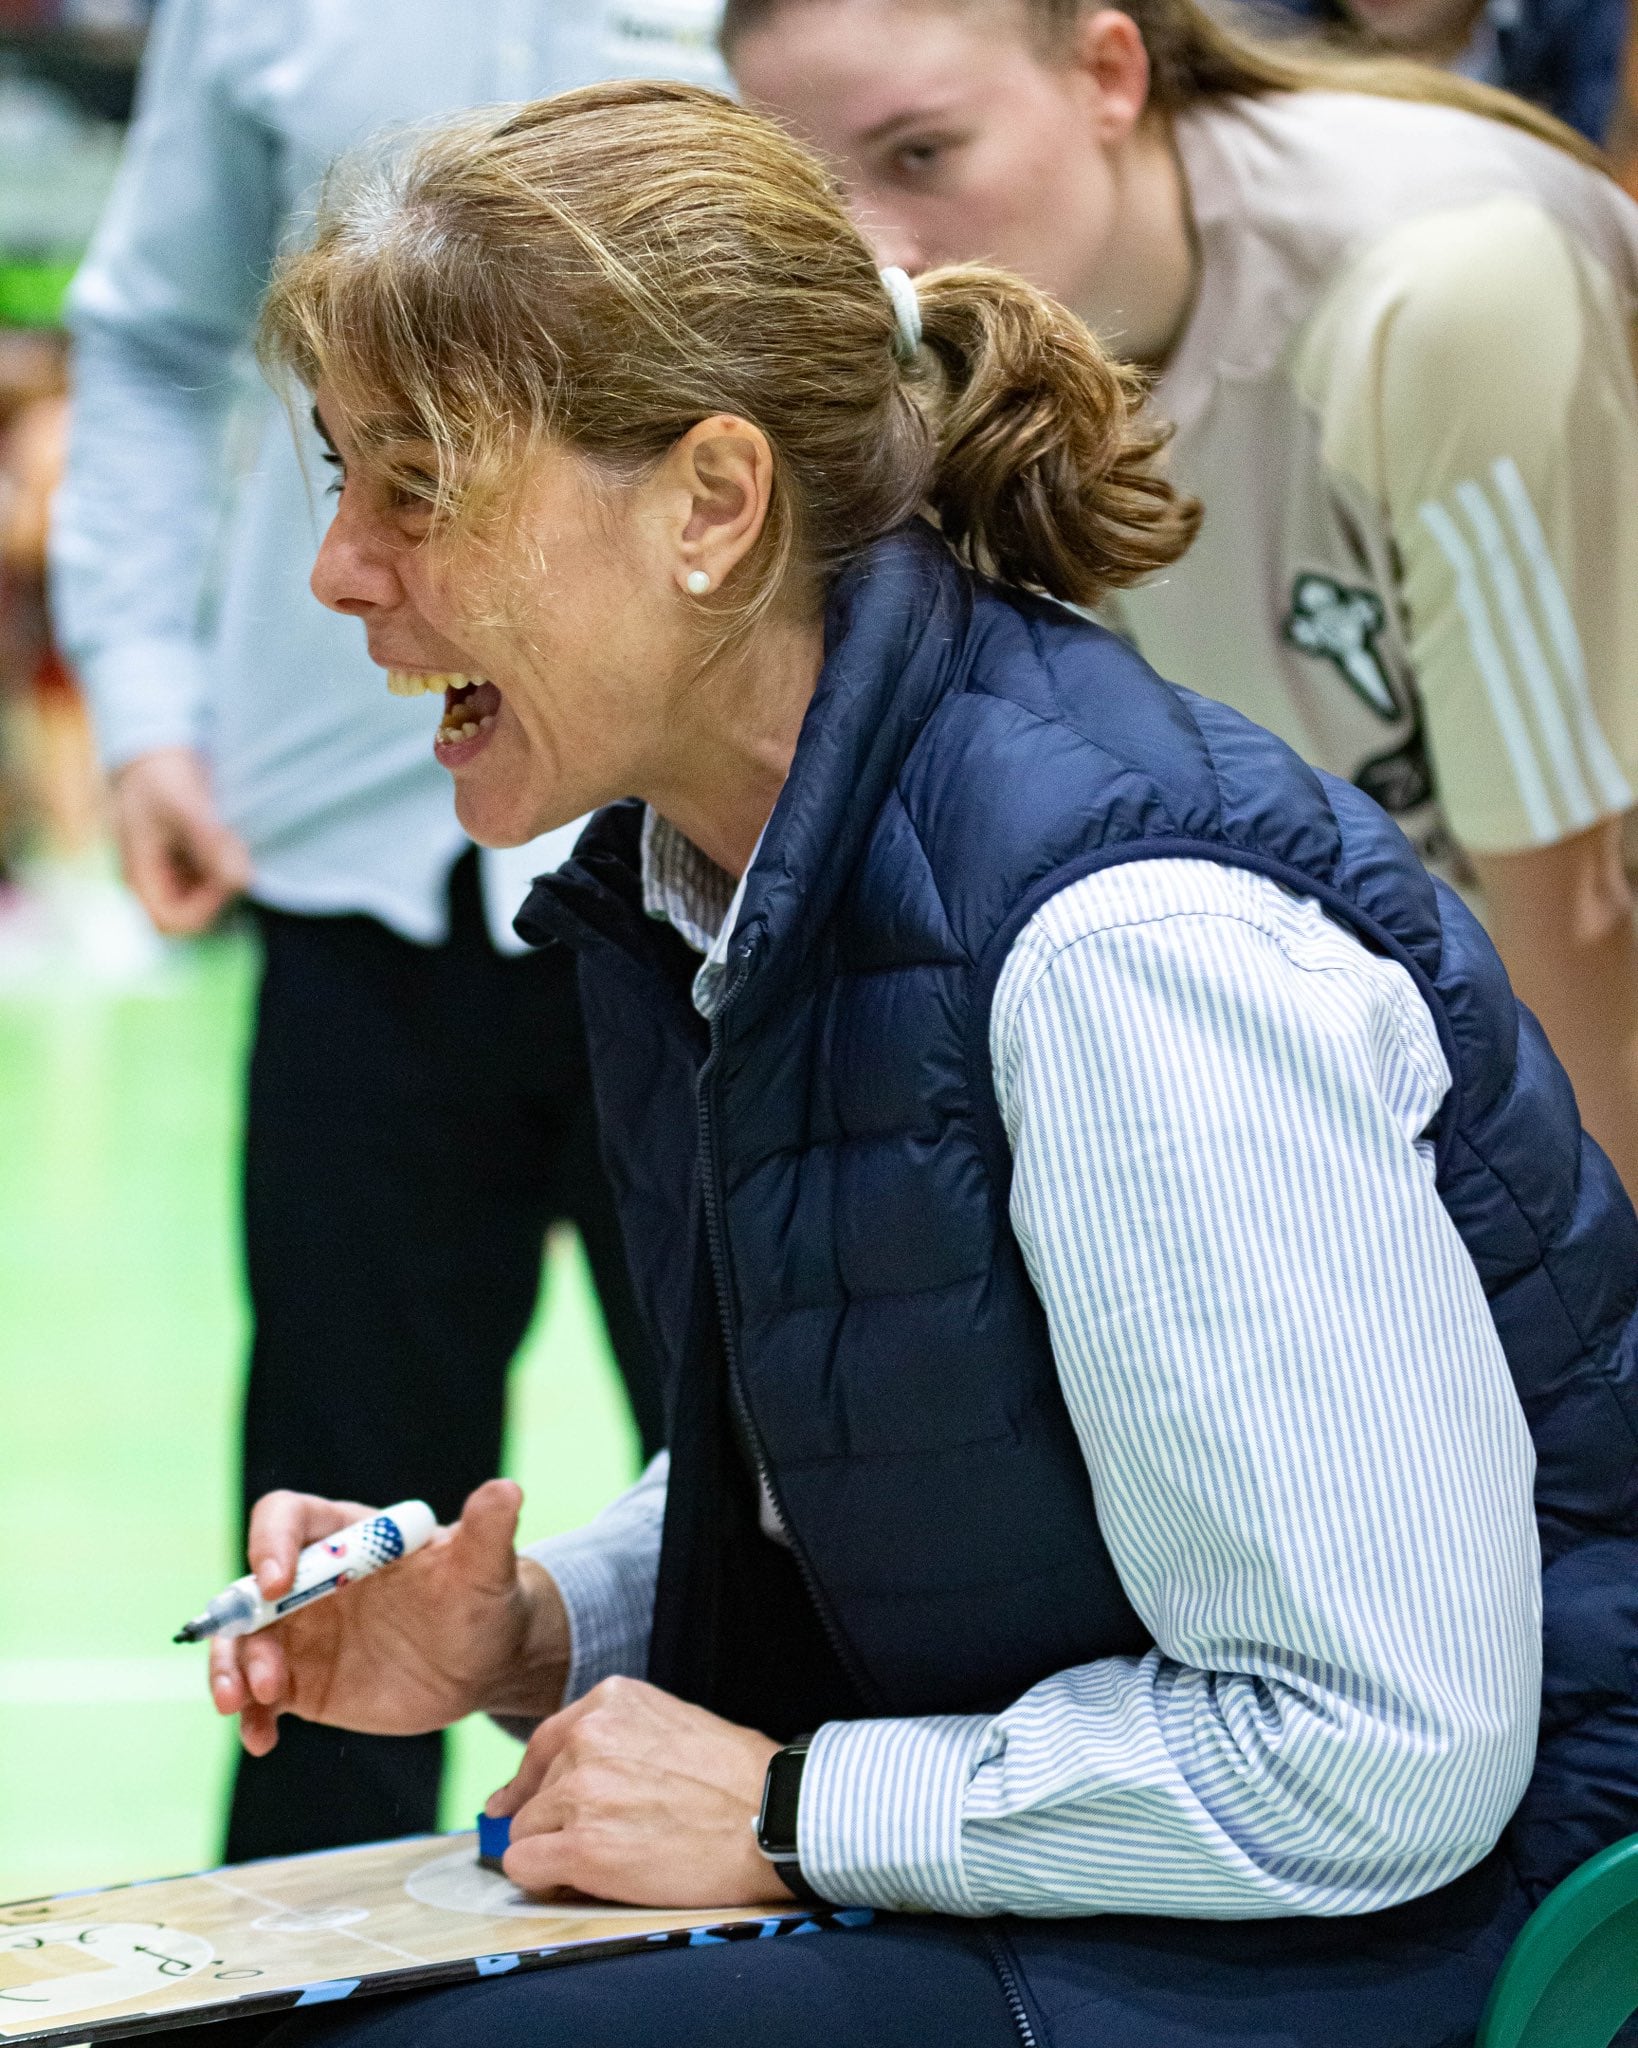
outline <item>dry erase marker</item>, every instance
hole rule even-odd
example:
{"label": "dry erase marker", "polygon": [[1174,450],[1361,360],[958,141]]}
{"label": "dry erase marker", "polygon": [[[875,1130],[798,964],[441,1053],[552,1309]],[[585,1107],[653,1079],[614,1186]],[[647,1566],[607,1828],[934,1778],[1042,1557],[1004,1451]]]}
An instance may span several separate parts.
{"label": "dry erase marker", "polygon": [[183,1644],[217,1636],[236,1637],[263,1629],[301,1608],[422,1548],[437,1527],[436,1516],[425,1502],[411,1499],[359,1521],[301,1550],[290,1590],[277,1598],[264,1598],[254,1576],[241,1577],[213,1600],[204,1612],[182,1628],[172,1640]]}

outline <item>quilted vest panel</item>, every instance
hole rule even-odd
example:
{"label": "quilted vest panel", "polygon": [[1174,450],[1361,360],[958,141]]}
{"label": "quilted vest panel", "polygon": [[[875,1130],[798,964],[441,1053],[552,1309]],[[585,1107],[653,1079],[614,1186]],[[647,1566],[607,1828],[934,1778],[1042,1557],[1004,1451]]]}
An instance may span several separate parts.
{"label": "quilted vest panel", "polygon": [[877,545],[839,581],[829,613],[826,664],[730,946],[729,995],[708,1039],[686,996],[693,958],[640,910],[634,805],[601,814],[566,871],[538,885],[519,930],[578,946],[600,1106],[637,1285],[670,1368],[676,1420],[654,1675],[711,1702],[756,1703],[757,1645],[722,1619],[764,1548],[727,1435],[751,1445],[779,1501],[813,1612],[861,1711],[909,1714],[995,1708],[1052,1671],[1149,1642],[1110,1565],[1036,1300],[1007,1220],[1009,1160],[988,1071],[988,1003],[1007,948],[1039,903],[1074,876],[1115,861],[1183,854],[1255,868],[1310,896],[1414,975],[1435,1014],[1455,1079],[1435,1132],[1439,1192],[1480,1274],[1537,1448],[1547,1653],[1539,1766],[1506,1843],[1513,1869],[1532,1893],[1638,1822],[1638,1359],[1638,1223],[1604,1156],[1581,1134],[1569,1085],[1475,920],[1420,867],[1387,815],[1224,707],[1164,684],[1122,642],[1056,606],[996,590],[964,572],[924,527]]}

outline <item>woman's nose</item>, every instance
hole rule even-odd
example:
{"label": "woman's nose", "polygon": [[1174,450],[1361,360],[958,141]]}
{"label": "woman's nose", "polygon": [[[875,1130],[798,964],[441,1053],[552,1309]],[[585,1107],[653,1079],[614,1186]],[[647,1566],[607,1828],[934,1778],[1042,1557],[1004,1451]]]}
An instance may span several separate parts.
{"label": "woman's nose", "polygon": [[391,552],[349,508],[345,491],[331,524],[323,537],[309,582],[314,596],[329,609],[351,616],[362,616],[398,605],[403,594]]}

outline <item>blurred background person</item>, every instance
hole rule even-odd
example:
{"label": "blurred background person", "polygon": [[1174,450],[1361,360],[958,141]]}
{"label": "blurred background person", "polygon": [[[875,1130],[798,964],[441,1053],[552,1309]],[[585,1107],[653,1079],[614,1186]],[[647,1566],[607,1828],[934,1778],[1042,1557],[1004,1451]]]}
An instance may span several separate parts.
{"label": "blurred background person", "polygon": [[[67,347],[61,327],[63,293],[104,202],[118,156],[118,47],[126,44],[138,0],[105,9],[97,27],[71,28],[58,7],[48,29],[36,0],[0,3],[0,995],[28,995],[70,986],[127,988],[151,977],[161,952],[149,928],[110,872],[103,840],[102,798],[82,696],[52,637],[44,598],[47,513],[62,467]],[[48,35],[53,62],[37,62]]]}
{"label": "blurred background person", "polygon": [[[381,128],[630,71],[716,79],[711,14],[675,0],[548,0],[467,11],[438,0],[351,0],[317,9],[288,0],[165,0],[156,13],[122,170],[71,301],[75,367],[70,457],[53,528],[55,617],[90,694],[125,872],[162,933],[197,933],[246,892],[265,950],[245,1111],[243,1224],[253,1335],[244,1417],[244,1497],[292,1486],[372,1499],[427,1498],[445,1519],[497,1464],[507,1370],[537,1299],[546,1226],[568,1217],[582,1234],[646,1454],[662,1437],[657,1381],[636,1317],[596,1141],[572,966],[566,954],[525,957],[509,926],[530,877],[564,857],[573,827],[505,856],[475,853],[460,830],[430,744],[442,699],[429,695],[419,718],[386,693],[356,625],[317,607],[306,585],[321,513],[317,445],[303,423],[300,450],[246,355],[259,294],[279,242],[301,229],[331,158]],[[225,1851],[234,1860],[427,1829],[435,1825],[441,1741],[339,1738],[313,1728],[268,1760],[240,1764]]]}
{"label": "blurred background person", "polygon": [[1311,28],[1343,33],[1341,38],[1436,65],[1513,92],[1549,110],[1595,143],[1607,141],[1618,104],[1627,15],[1626,0],[1259,0],[1271,18],[1285,12]]}
{"label": "blurred background person", "polygon": [[974,8],[891,0],[728,0],[723,45],[750,100],[781,113],[839,165],[883,261],[917,271],[964,258],[996,261],[1055,293],[1125,356],[1155,371],[1154,406],[1177,427],[1170,472],[1206,509],[1200,539],[1165,576],[1121,594],[1120,621],[1162,675],[1230,703],[1394,812],[1430,867],[1476,895],[1521,998],[1538,1014],[1574,1082],[1586,1126],[1638,1189],[1638,940],[1622,842],[1638,771],[1638,392],[1630,343],[1638,282],[1638,212],[1577,135],[1517,100],[1424,67],[1312,57],[1245,39],[1187,0],[1138,0],[1122,11],[1049,0],[993,0]]}
{"label": "blurred background person", "polygon": [[32,853],[54,864],[77,860],[95,845],[98,829],[98,795],[81,698],[52,644],[45,608],[46,537],[50,503],[60,477],[65,421],[66,364],[60,337],[48,331],[11,331],[0,343],[0,688],[5,722],[0,754],[0,883],[13,941],[0,965],[0,981],[13,980],[20,964],[14,935],[32,908],[18,883],[22,866]]}
{"label": "blurred background person", "polygon": [[1606,143],[1615,173],[1627,192],[1638,199],[1638,0],[1629,3],[1625,50],[1620,87]]}

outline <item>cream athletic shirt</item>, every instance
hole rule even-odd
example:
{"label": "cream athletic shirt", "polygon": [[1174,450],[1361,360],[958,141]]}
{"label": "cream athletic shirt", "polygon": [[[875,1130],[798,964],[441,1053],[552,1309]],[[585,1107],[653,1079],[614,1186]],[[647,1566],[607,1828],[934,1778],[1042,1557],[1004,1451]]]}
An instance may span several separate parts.
{"label": "cream athletic shirt", "polygon": [[1638,209],[1613,184],[1549,145],[1474,115],[1354,94],[1303,93],[1201,106],[1177,123],[1203,263],[1196,310],[1154,401],[1176,425],[1171,474],[1205,503],[1205,522],[1193,550],[1158,580],[1121,596],[1116,620],[1163,675],[1234,705],[1319,765],[1361,785],[1394,814],[1431,867],[1465,881],[1458,847],[1502,853],[1550,844],[1632,807],[1638,780],[1638,391],[1631,343],[1638,292]]}

